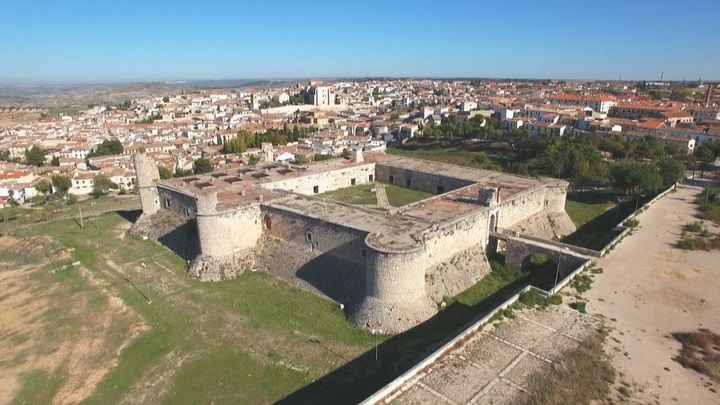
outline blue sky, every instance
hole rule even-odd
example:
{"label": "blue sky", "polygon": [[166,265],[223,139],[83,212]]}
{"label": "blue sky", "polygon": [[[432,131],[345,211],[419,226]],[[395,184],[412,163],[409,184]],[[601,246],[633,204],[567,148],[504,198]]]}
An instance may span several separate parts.
{"label": "blue sky", "polygon": [[716,23],[720,12],[720,1],[611,0],[602,2],[556,1],[456,1],[450,0],[386,1],[167,1],[163,0],[129,1],[64,1],[0,0],[0,39],[0,83],[37,82],[71,83],[209,79],[383,76],[496,77],[592,79],[616,79],[622,69],[624,79],[657,79],[663,70],[667,79],[720,79],[720,29]]}

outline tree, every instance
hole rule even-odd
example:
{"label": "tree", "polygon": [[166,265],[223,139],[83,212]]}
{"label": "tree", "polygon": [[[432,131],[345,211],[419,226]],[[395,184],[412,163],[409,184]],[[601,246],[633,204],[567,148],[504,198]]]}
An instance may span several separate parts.
{"label": "tree", "polygon": [[111,139],[109,140],[104,140],[101,144],[97,146],[95,152],[88,154],[88,157],[112,155],[118,155],[122,154],[124,149],[122,143],[117,139]]}
{"label": "tree", "polygon": [[611,177],[613,185],[616,189],[630,195],[649,194],[659,191],[662,187],[663,179],[656,164],[652,163],[624,162],[613,166],[611,173]]}
{"label": "tree", "polygon": [[54,156],[51,160],[51,165],[54,166],[60,166],[59,156]]}
{"label": "tree", "polygon": [[259,162],[259,158],[255,155],[250,155],[248,159],[248,165],[253,166],[254,166]]}
{"label": "tree", "polygon": [[43,179],[36,183],[35,188],[38,192],[44,195],[50,194],[52,191],[52,187],[51,183],[46,180]]}
{"label": "tree", "polygon": [[33,145],[31,148],[25,151],[25,157],[27,165],[32,165],[40,167],[44,165],[45,161],[45,153],[38,145]]}
{"label": "tree", "polygon": [[72,184],[70,179],[68,177],[61,175],[54,175],[51,179],[54,187],[57,193],[66,194]]}
{"label": "tree", "polygon": [[164,96],[162,99],[162,100],[164,103],[168,103],[170,100],[169,96]]}
{"label": "tree", "polygon": [[223,152],[228,153],[243,153],[247,147],[245,139],[242,135],[223,143]]}
{"label": "tree", "polygon": [[195,174],[199,174],[208,173],[213,171],[213,167],[211,162],[208,159],[204,158],[198,158],[200,159],[196,159],[193,163],[193,171]]}
{"label": "tree", "polygon": [[160,179],[171,179],[173,176],[172,172],[164,166],[162,165],[157,166],[159,174]]}
{"label": "tree", "polygon": [[119,186],[112,181],[104,174],[100,174],[95,177],[93,187],[92,195],[97,198],[99,196],[107,194],[110,189],[117,189]]}
{"label": "tree", "polygon": [[663,188],[667,188],[678,182],[684,178],[686,169],[684,165],[680,162],[676,160],[667,158],[669,159],[664,159],[658,162],[658,167],[662,178],[662,182]]}

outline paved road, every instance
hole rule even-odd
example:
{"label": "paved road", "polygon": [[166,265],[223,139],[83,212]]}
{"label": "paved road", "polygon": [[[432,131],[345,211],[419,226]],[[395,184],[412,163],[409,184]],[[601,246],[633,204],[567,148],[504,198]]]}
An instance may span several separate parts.
{"label": "paved road", "polygon": [[640,228],[632,235],[628,237],[607,256],[597,262],[604,270],[588,293],[588,312],[605,315],[607,326],[612,327],[608,348],[619,372],[623,373],[620,379],[632,384],[636,400],[664,403],[701,404],[720,403],[720,384],[710,382],[695,371],[682,368],[674,359],[681,345],[671,337],[671,333],[694,331],[700,328],[707,328],[720,334],[720,252],[685,251],[676,247],[684,225],[697,220],[694,200],[700,190],[696,188],[679,188],[677,192],[669,194],[639,216]]}

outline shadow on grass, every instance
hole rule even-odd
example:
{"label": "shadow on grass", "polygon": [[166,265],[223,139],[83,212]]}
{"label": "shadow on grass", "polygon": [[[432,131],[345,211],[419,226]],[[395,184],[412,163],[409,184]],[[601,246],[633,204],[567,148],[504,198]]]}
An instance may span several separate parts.
{"label": "shadow on grass", "polygon": [[497,291],[479,303],[471,306],[456,301],[425,322],[407,331],[391,337],[377,346],[377,361],[374,347],[350,362],[293,393],[278,402],[282,404],[293,404],[297,403],[310,404],[324,403],[345,404],[356,404],[368,397],[404,373],[450,340],[476,320],[485,315],[512,296],[537,279],[546,279],[547,275],[534,272],[525,275]]}
{"label": "shadow on grass", "polygon": [[[640,197],[639,201],[635,198],[620,203],[620,204],[588,222],[573,233],[562,239],[562,242],[573,245],[596,250],[601,250],[620,233],[615,229],[619,222],[634,212],[636,208],[641,206],[656,196],[654,195],[649,195],[644,197]],[[575,195],[572,200],[589,203],[607,202],[603,198],[604,193],[592,193],[586,197],[586,201],[579,200]],[[612,199],[612,194],[608,194]]]}
{"label": "shadow on grass", "polygon": [[116,211],[117,214],[126,220],[131,223],[135,223],[142,213],[142,212],[141,208],[137,210],[124,210]]}

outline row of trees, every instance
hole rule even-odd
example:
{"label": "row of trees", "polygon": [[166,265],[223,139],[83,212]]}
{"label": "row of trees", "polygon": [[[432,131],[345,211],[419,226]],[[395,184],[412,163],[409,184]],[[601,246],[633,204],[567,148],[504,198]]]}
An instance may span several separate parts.
{"label": "row of trees", "polygon": [[525,130],[500,131],[492,125],[481,126],[482,120],[477,116],[463,125],[454,118],[449,117],[439,125],[426,127],[423,132],[425,139],[429,137],[437,139],[470,138],[488,140],[477,147],[495,153],[493,158],[482,152],[471,153],[471,165],[485,169],[504,170],[523,175],[533,175],[544,174],[569,180],[576,189],[611,186],[622,192],[633,195],[656,192],[673,184],[683,178],[687,167],[693,167],[698,159],[707,165],[720,155],[720,144],[708,143],[699,147],[695,154],[688,154],[675,145],[664,143],[649,135],[644,142],[628,142],[621,138],[601,138],[594,134],[579,134],[569,133],[562,137],[550,136],[534,136]]}
{"label": "row of trees", "polygon": [[223,152],[228,153],[242,153],[249,148],[259,148],[263,142],[269,142],[275,145],[283,146],[290,142],[296,142],[301,138],[307,137],[316,130],[315,128],[299,127],[295,124],[291,131],[286,123],[282,128],[278,130],[272,129],[260,134],[256,134],[246,130],[239,130],[237,137],[223,144]]}

